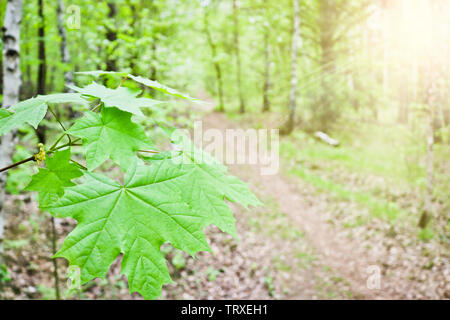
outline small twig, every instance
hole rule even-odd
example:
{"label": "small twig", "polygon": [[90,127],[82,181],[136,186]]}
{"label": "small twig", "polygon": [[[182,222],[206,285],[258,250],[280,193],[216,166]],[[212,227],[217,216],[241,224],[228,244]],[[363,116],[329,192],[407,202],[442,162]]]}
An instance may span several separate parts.
{"label": "small twig", "polygon": [[123,84],[128,78],[128,76],[125,76],[122,80],[117,88],[120,88]]}
{"label": "small twig", "polygon": [[101,99],[100,102],[90,111],[92,112],[96,112],[99,107],[101,107],[102,103]]}
{"label": "small twig", "polygon": [[[65,137],[66,133],[63,133],[55,142],[50,148],[49,150],[53,150],[61,140]],[[70,138],[68,139],[70,140]],[[70,141],[68,142],[70,143]]]}
{"label": "small twig", "polygon": [[32,161],[36,161],[35,158],[34,154],[33,156],[32,156],[28,158],[18,162],[10,165],[1,169],[0,168],[0,173],[8,170],[18,166],[25,163]]}
{"label": "small twig", "polygon": [[49,105],[48,108],[48,109],[52,114],[55,118],[56,120],[64,131],[66,131],[66,128],[65,127],[59,119],[57,115]]}

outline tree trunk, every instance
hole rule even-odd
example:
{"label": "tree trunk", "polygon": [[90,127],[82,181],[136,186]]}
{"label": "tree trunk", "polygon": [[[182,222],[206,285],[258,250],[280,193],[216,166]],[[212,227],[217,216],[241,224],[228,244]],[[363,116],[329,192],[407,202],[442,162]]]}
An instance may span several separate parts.
{"label": "tree trunk", "polygon": [[389,36],[389,28],[388,24],[389,20],[388,11],[389,9],[388,4],[388,0],[383,0],[381,3],[381,7],[383,11],[382,17],[383,21],[382,25],[382,34],[384,46],[383,47],[383,71],[382,69],[383,75],[383,92],[384,96],[387,96],[390,82],[389,79],[389,53],[388,49],[390,44],[388,34]]}
{"label": "tree trunk", "polygon": [[[3,90],[3,98],[2,107],[7,108],[19,102],[19,92],[21,84],[20,61],[20,25],[22,17],[22,0],[8,0],[5,14],[3,32]],[[11,163],[12,155],[14,149],[14,137],[13,132],[0,137],[0,167],[4,167]],[[4,264],[3,255],[4,229],[5,218],[4,215],[5,189],[7,175],[6,173],[0,173],[0,265]]]}
{"label": "tree trunk", "polygon": [[263,97],[263,112],[267,112],[270,111],[270,101],[269,97],[270,83],[270,36],[269,38],[270,33],[270,29],[268,25],[264,25],[264,46],[265,70],[264,74]]}
{"label": "tree trunk", "polygon": [[[127,1],[127,4],[132,12],[132,20],[130,24],[131,30],[132,28],[132,35],[135,40],[139,38],[140,36],[138,32],[139,28],[138,23],[139,25],[139,10],[136,5],[132,3],[129,1]],[[139,61],[139,49],[137,46],[137,42],[135,42],[132,50],[132,54],[129,60],[129,66],[133,74],[139,74],[138,65],[136,62]]]}
{"label": "tree trunk", "polygon": [[245,112],[245,103],[243,94],[242,90],[241,73],[241,61],[240,57],[239,34],[239,17],[238,0],[233,0],[233,11],[234,33],[234,43],[236,58],[236,68],[237,68],[236,72],[238,90],[240,105],[240,112],[243,113]]}
{"label": "tree trunk", "polygon": [[206,35],[208,43],[211,49],[212,55],[212,59],[216,73],[219,101],[218,111],[224,112],[223,86],[222,73],[220,64],[217,60],[217,50],[210,31],[209,28],[209,22],[207,8],[205,8],[204,15],[204,31]]}
{"label": "tree trunk", "polygon": [[[106,63],[108,72],[109,71],[117,71],[117,63],[115,58],[111,57],[111,56],[108,51],[108,55]],[[109,42],[111,43],[116,41],[117,39],[117,31],[115,27],[111,29],[111,28],[107,27],[106,37]],[[117,9],[116,4],[112,2],[108,2],[109,11],[108,16],[108,18],[114,20],[117,14]],[[115,50],[107,50],[112,52]]]}
{"label": "tree trunk", "polygon": [[[150,79],[153,80],[157,80],[158,71],[157,68],[157,62],[156,64],[157,58],[157,38],[153,35],[152,39],[151,50],[151,54],[152,60],[150,64]],[[152,19],[156,21],[158,14],[158,7],[154,4],[154,0],[148,0],[151,14],[150,15],[150,19]]]}
{"label": "tree trunk", "polygon": [[[58,32],[61,39],[60,47],[61,61],[66,68],[70,62],[70,53],[67,44],[67,36],[64,21],[64,14],[65,8],[63,0],[58,0],[57,14],[58,18]],[[64,77],[66,85],[73,85],[74,83],[73,74],[71,70],[65,70]],[[67,87],[64,91],[70,91]]]}
{"label": "tree trunk", "polygon": [[291,51],[291,87],[289,103],[289,116],[287,121],[282,131],[283,134],[289,134],[293,131],[294,127],[296,108],[296,104],[298,81],[297,63],[298,57],[298,44],[301,39],[300,30],[300,11],[299,0],[293,0],[294,13],[293,20],[292,46]]}
{"label": "tree trunk", "polygon": [[335,90],[334,85],[338,80],[336,74],[336,62],[334,48],[336,42],[334,39],[334,34],[335,30],[330,26],[330,21],[335,21],[333,18],[333,12],[335,4],[335,0],[321,0],[319,4],[320,12],[320,45],[322,53],[321,58],[321,67],[322,71],[321,78],[321,83],[322,89],[319,104],[316,108],[317,118],[319,126],[323,129],[328,123],[330,118],[334,118],[332,105],[335,97]]}
{"label": "tree trunk", "polygon": [[45,36],[45,24],[44,9],[43,0],[38,0],[38,12],[40,20],[40,24],[38,30],[38,35],[39,39],[38,44],[38,56],[39,60],[38,75],[37,83],[38,83],[37,93],[43,95],[46,93],[46,59]]}
{"label": "tree trunk", "polygon": [[[40,23],[38,29],[38,56],[39,60],[37,80],[37,94],[44,95],[46,94],[46,73],[47,69],[46,62],[45,34],[45,26],[44,7],[43,0],[38,0],[38,14],[40,18]],[[46,140],[46,128],[43,124],[35,130],[35,132],[38,138],[39,142],[45,144]]]}
{"label": "tree trunk", "polygon": [[436,77],[433,70],[429,70],[428,86],[426,90],[426,102],[428,106],[428,113],[427,148],[426,161],[427,165],[426,176],[426,191],[424,205],[424,209],[419,221],[419,226],[424,229],[433,215],[432,196],[433,192],[434,172],[434,130],[435,108],[437,92],[436,81]]}

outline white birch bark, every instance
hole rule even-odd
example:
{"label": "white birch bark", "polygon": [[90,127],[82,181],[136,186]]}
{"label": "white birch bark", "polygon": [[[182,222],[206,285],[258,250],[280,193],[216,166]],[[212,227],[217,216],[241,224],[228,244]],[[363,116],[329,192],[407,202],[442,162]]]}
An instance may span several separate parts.
{"label": "white birch bark", "polygon": [[[20,61],[20,27],[22,16],[22,0],[8,0],[5,14],[3,32],[3,82],[4,86],[2,107],[7,108],[19,102],[19,92],[21,84]],[[14,149],[14,135],[11,133],[5,135],[0,138],[0,168],[7,166],[10,163]],[[4,173],[0,173],[0,265],[3,264],[3,253],[4,231],[5,218],[4,215],[5,189],[7,175]]]}

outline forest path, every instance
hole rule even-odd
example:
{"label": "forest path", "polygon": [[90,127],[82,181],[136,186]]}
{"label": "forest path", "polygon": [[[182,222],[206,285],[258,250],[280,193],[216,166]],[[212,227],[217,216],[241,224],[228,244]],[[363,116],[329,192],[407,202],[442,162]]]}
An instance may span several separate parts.
{"label": "forest path", "polygon": [[[381,289],[368,289],[367,284],[370,266],[377,266],[383,255],[382,251],[378,255],[370,253],[356,241],[348,239],[345,233],[336,224],[330,224],[326,215],[321,214],[327,209],[320,196],[312,194],[307,188],[303,188],[302,182],[297,179],[284,177],[281,172],[274,175],[261,175],[261,165],[233,165],[227,164],[231,173],[239,177],[249,183],[252,189],[264,203],[268,199],[274,199],[279,210],[287,215],[288,221],[288,227],[299,228],[304,236],[309,251],[313,250],[314,263],[306,269],[294,264],[290,269],[290,277],[286,279],[289,290],[288,298],[297,299],[310,299],[316,297],[321,287],[325,287],[332,297],[340,297],[332,291],[340,288],[329,288],[342,283],[348,287],[346,297],[364,299],[384,299],[395,298],[395,294],[390,294],[387,290],[383,290],[384,278],[381,282]],[[206,115],[203,119],[203,130],[212,129],[217,129],[224,133],[226,129],[238,128],[237,124],[227,119],[225,114],[213,112]],[[235,145],[225,140],[227,149]],[[263,218],[262,224],[271,223]],[[284,161],[280,159],[280,172]],[[324,278],[331,279],[328,283],[323,282]],[[256,152],[248,147],[246,152]],[[327,276],[331,271],[334,276]],[[238,219],[238,225],[242,222]]]}

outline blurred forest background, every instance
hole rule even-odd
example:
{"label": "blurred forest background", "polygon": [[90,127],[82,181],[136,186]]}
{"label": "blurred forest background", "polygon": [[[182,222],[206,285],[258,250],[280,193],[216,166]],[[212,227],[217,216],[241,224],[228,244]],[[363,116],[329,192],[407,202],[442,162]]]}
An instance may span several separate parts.
{"label": "blurred forest background", "polygon": [[[257,169],[250,166],[232,166],[231,172],[248,182],[266,206],[248,211],[233,206],[240,242],[209,227],[208,239],[215,254],[203,253],[197,261],[170,247],[164,247],[175,284],[163,287],[163,299],[273,299],[362,299],[393,298],[450,299],[449,237],[450,232],[450,2],[446,0],[130,0],[105,1],[84,0],[1,0],[0,19],[3,26],[7,5],[21,6],[20,49],[12,58],[20,62],[21,82],[18,102],[40,94],[67,91],[66,84],[85,84],[87,78],[73,73],[77,71],[98,70],[122,71],[156,80],[210,103],[202,106],[171,100],[162,112],[153,117],[174,122],[180,127],[191,128],[194,119],[203,119],[205,128],[279,128],[281,132],[280,149],[281,164],[279,175],[261,177]],[[36,167],[29,164],[2,174],[0,202],[0,235],[3,239],[0,255],[0,296],[5,299],[54,299],[56,282],[62,299],[118,299],[141,298],[129,293],[118,263],[104,280],[95,280],[76,293],[67,289],[67,263],[59,258],[55,281],[52,241],[59,247],[63,237],[75,226],[72,220],[58,219],[53,231],[48,213],[39,213],[34,195],[23,191]],[[56,128],[46,122],[36,130],[30,127],[17,131],[12,157],[2,153],[2,167],[29,157],[39,142],[54,141]],[[0,92],[7,87],[7,37],[3,33]],[[366,282],[374,265],[381,274],[381,289],[369,288]],[[77,117],[77,109],[63,108],[57,112],[69,124]],[[158,97],[158,92],[145,89],[146,97]],[[101,81],[121,81],[110,76]]]}

